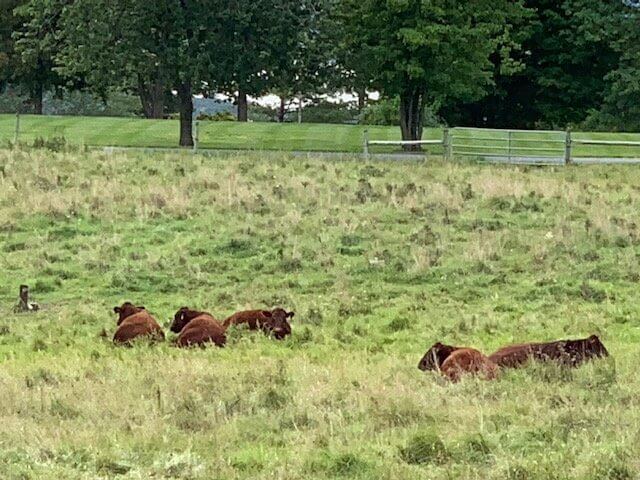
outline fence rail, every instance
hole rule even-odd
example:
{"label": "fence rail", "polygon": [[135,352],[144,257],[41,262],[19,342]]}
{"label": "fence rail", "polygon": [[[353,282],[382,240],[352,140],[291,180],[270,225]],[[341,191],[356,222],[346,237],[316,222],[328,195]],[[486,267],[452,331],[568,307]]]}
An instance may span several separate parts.
{"label": "fence rail", "polygon": [[370,140],[365,132],[364,153],[368,158],[371,146],[396,146],[401,147],[407,145],[436,146],[441,147],[446,160],[457,158],[474,158],[482,161],[519,164],[565,164],[578,163],[585,164],[608,163],[640,163],[640,141],[622,140],[606,140],[576,137],[570,130],[564,131],[503,130],[461,127],[450,129],[444,129],[442,138],[433,140],[406,141]]}

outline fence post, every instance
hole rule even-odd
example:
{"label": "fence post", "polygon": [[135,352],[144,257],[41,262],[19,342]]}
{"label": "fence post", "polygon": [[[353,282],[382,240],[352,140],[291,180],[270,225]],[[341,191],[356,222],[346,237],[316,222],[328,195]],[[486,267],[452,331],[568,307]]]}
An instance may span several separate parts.
{"label": "fence post", "polygon": [[364,131],[363,148],[365,159],[369,160],[369,140],[368,129],[365,129]]}
{"label": "fence post", "polygon": [[199,122],[197,119],[194,123],[193,138],[193,153],[197,153],[198,148],[199,134]]}
{"label": "fence post", "polygon": [[508,131],[508,162],[511,163],[512,159],[512,131]]}
{"label": "fence post", "polygon": [[572,163],[572,146],[571,129],[567,128],[566,132],[565,143],[565,158],[564,156],[565,165],[568,165]]}
{"label": "fence post", "polygon": [[450,139],[450,131],[448,127],[447,127],[443,129],[443,157],[445,161],[449,161],[450,159],[449,151]]}
{"label": "fence post", "polygon": [[16,147],[18,143],[20,135],[20,114],[18,111],[16,114],[16,123],[14,139],[14,147]]}

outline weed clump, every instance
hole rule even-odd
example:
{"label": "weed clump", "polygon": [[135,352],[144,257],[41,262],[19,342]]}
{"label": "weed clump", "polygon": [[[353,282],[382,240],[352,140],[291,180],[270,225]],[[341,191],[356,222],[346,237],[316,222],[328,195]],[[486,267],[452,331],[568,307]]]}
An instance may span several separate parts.
{"label": "weed clump", "polygon": [[425,464],[442,464],[447,462],[450,457],[450,455],[444,443],[436,433],[432,432],[422,432],[411,437],[405,446],[400,448],[400,456],[405,463],[418,465]]}

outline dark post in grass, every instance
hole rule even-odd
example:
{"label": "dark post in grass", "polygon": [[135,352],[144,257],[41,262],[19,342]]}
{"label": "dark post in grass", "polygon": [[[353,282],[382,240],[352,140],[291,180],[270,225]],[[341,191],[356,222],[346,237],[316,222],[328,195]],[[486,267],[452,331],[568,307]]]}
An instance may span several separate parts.
{"label": "dark post in grass", "polygon": [[18,111],[16,114],[16,123],[14,139],[14,147],[16,147],[18,143],[20,135],[20,114]]}
{"label": "dark post in grass", "polygon": [[200,123],[197,119],[194,123],[193,138],[193,153],[197,153],[198,148],[199,136],[199,123]]}
{"label": "dark post in grass", "polygon": [[451,134],[449,128],[444,128],[443,131],[443,152],[444,150],[443,156],[444,160],[449,161],[451,160],[451,148],[450,150],[451,142]]}
{"label": "dark post in grass", "polygon": [[369,136],[368,129],[365,129],[363,135],[363,149],[365,160],[369,160]]}
{"label": "dark post in grass", "polygon": [[30,301],[30,297],[29,286],[25,285],[20,285],[19,294],[19,302],[16,306],[15,310],[21,312],[33,312],[39,310],[38,304]]}
{"label": "dark post in grass", "polygon": [[565,165],[568,165],[572,163],[572,145],[571,130],[567,128],[566,132],[565,143]]}

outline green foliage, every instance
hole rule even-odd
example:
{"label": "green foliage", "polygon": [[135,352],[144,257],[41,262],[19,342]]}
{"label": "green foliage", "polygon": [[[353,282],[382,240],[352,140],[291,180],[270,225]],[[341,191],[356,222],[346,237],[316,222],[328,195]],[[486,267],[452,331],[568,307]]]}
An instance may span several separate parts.
{"label": "green foliage", "polygon": [[[361,124],[370,125],[387,125],[400,126],[400,103],[398,98],[393,99],[382,99],[378,101],[370,101],[366,106],[364,110],[360,115],[359,120]],[[427,105],[425,108],[423,124],[427,128],[439,127],[442,123],[439,119],[434,108]]]}
{"label": "green foliage", "polygon": [[499,55],[504,64],[510,64],[511,52],[519,47],[511,33],[511,25],[527,13],[520,2],[503,1],[447,2],[430,3],[417,0],[402,1],[358,0],[345,0],[341,3],[344,34],[350,50],[358,49],[370,58],[368,75],[373,79],[373,86],[390,98],[399,97],[401,126],[404,139],[421,139],[425,105],[442,102],[447,99],[472,100],[481,97],[492,82],[493,72],[492,55]]}
{"label": "green foliage", "polygon": [[449,454],[443,442],[438,435],[433,432],[424,432],[412,436],[404,447],[400,448],[400,455],[403,460],[410,464],[441,464],[447,461]]}
{"label": "green foliage", "polygon": [[213,114],[209,114],[203,113],[198,115],[195,119],[202,121],[235,121],[236,117],[233,113],[229,112],[220,112]]}

